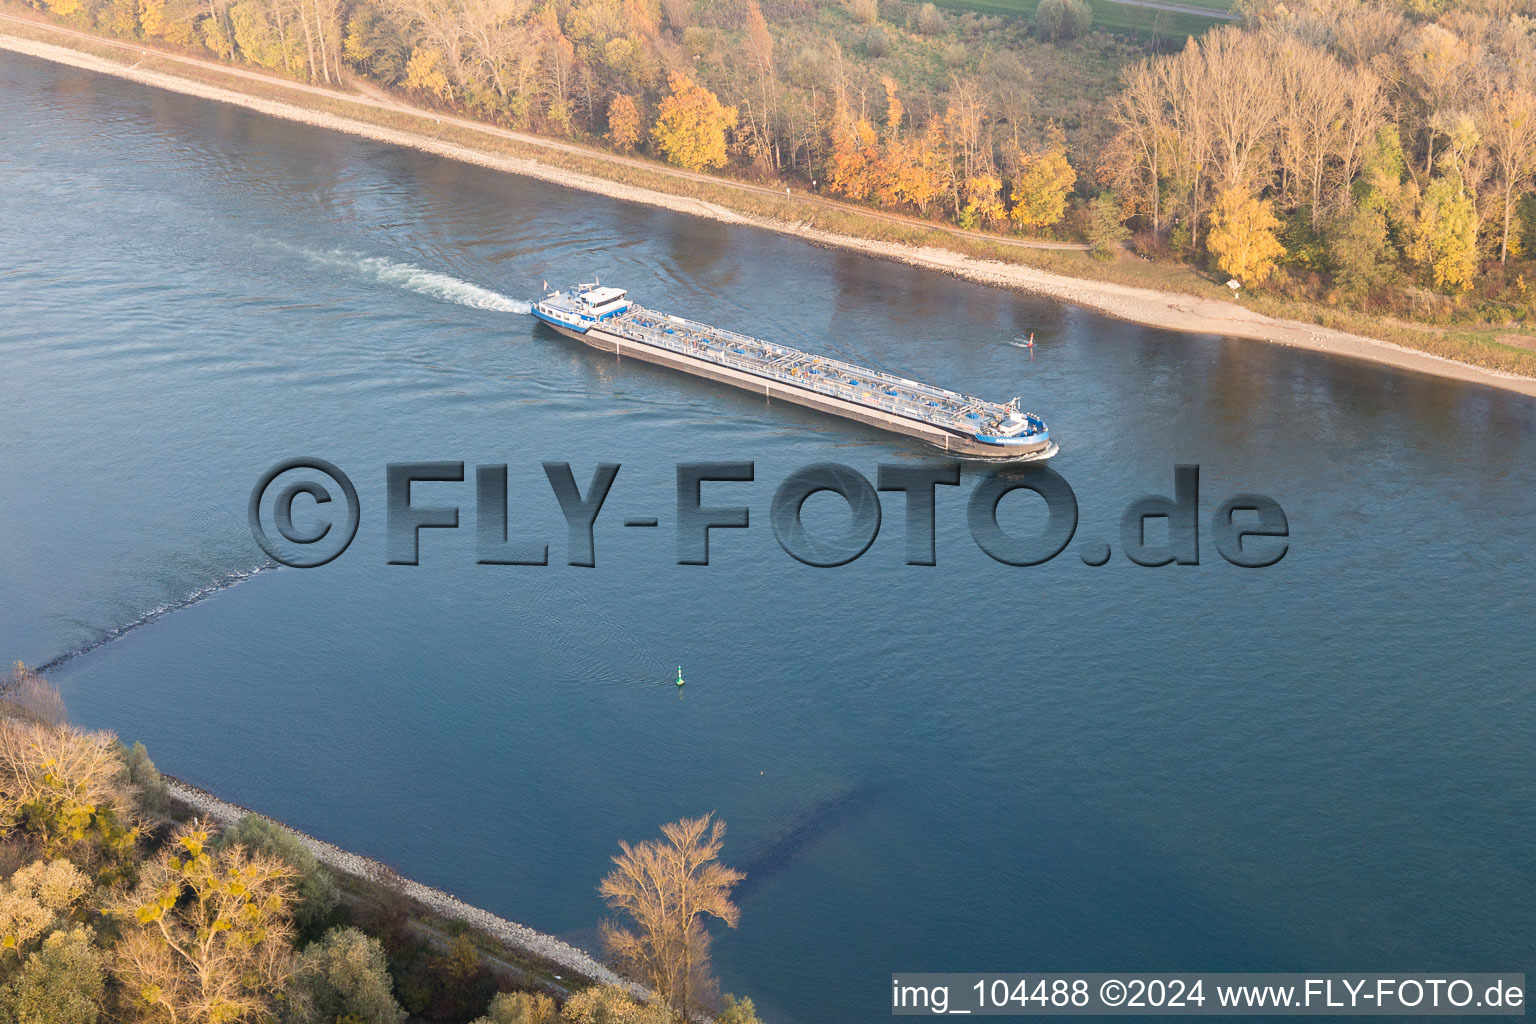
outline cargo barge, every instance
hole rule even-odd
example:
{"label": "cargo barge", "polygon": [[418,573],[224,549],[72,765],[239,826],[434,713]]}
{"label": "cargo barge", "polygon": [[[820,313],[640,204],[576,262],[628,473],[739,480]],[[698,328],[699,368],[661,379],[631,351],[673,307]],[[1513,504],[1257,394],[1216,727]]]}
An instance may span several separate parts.
{"label": "cargo barge", "polygon": [[1048,459],[1058,451],[1042,418],[1019,410],[1019,399],[997,404],[828,357],[813,354],[641,307],[629,299],[625,290],[593,283],[550,292],[532,306],[532,314],[559,332],[601,350],[665,366],[919,439],[950,453],[990,459],[1025,461]]}

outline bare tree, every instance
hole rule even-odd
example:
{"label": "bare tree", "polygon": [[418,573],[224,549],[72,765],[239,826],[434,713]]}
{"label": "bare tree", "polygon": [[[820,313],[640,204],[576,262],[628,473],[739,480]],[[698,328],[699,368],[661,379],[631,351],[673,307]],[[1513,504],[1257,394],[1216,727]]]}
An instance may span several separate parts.
{"label": "bare tree", "polygon": [[1121,160],[1109,159],[1104,163],[1115,186],[1125,192],[1140,195],[1142,208],[1149,218],[1154,234],[1161,231],[1161,193],[1168,128],[1169,104],[1166,90],[1167,80],[1146,60],[1130,68],[1125,75],[1125,89],[1114,98],[1110,118],[1120,131],[1110,145],[1119,152]]}
{"label": "bare tree", "polygon": [[1343,90],[1347,100],[1338,135],[1339,160],[1338,187],[1337,191],[1341,208],[1348,203],[1351,185],[1362,166],[1366,147],[1383,123],[1385,102],[1379,79],[1368,67],[1356,67],[1345,72]]}
{"label": "bare tree", "polygon": [[1199,43],[1202,86],[1209,100],[1206,112],[1210,120],[1212,170],[1218,189],[1253,193],[1270,170],[1278,124],[1284,110],[1284,100],[1273,72],[1276,61],[1273,41],[1268,35],[1247,33],[1232,25],[1209,32]]}
{"label": "bare tree", "polygon": [[1451,107],[1467,81],[1472,56],[1466,44],[1452,32],[1438,24],[1428,24],[1408,36],[1404,43],[1403,61],[1406,82],[1414,87],[1422,114],[1421,122],[1425,130],[1425,151],[1424,174],[1428,176],[1434,165],[1436,130],[1430,123],[1435,114]]}
{"label": "bare tree", "polygon": [[1281,165],[1285,183],[1281,191],[1292,190],[1305,197],[1310,209],[1310,223],[1315,229],[1321,219],[1325,179],[1338,151],[1348,99],[1345,89],[1345,73],[1334,58],[1320,49],[1289,39],[1283,39],[1276,54],[1286,109],[1281,120]]}
{"label": "bare tree", "polygon": [[777,125],[777,81],[775,69],[773,36],[756,0],[749,0],[747,11],[746,53],[757,78],[757,112],[752,121],[759,126],[757,130],[763,152],[775,171],[781,166]]}
{"label": "bare tree", "polygon": [[508,71],[518,63],[519,55],[526,53],[531,46],[526,21],[529,9],[529,0],[460,0],[459,9],[463,33],[469,44],[469,66],[475,70],[475,77],[483,81],[504,101],[509,98]]}
{"label": "bare tree", "polygon": [[1502,232],[1500,246],[1500,262],[1507,262],[1514,207],[1521,191],[1528,185],[1536,171],[1536,93],[1512,86],[1507,80],[1489,93],[1481,111],[1482,133],[1487,143],[1493,165],[1502,214]]}
{"label": "bare tree", "polygon": [[606,921],[601,928],[603,942],[619,963],[651,986],[667,1004],[685,1013],[695,1008],[709,986],[708,934],[703,923],[712,916],[735,928],[740,912],[730,898],[731,890],[745,875],[718,862],[726,824],[707,815],[662,825],[664,840],[646,840],[633,845],[620,841],[621,853],[612,858],[615,867],[598,887],[610,907],[632,920],[634,930]]}

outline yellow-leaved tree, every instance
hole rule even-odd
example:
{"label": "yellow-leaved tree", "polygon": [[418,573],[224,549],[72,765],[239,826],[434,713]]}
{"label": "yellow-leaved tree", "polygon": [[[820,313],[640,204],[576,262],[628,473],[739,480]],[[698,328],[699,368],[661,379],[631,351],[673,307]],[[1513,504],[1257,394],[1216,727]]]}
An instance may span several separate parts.
{"label": "yellow-leaved tree", "polygon": [[[193,28],[195,13],[187,10],[187,5],[179,0],[139,0],[139,22],[145,36],[179,45],[190,45],[195,39]],[[56,5],[54,13],[63,13]]]}
{"label": "yellow-leaved tree", "polygon": [[624,151],[632,151],[639,142],[641,135],[641,120],[638,108],[633,98],[625,94],[619,94],[609,103],[608,114],[609,129],[608,138],[616,147]]}
{"label": "yellow-leaved tree", "polygon": [[900,177],[897,188],[899,198],[914,205],[921,213],[926,213],[930,204],[945,193],[950,166],[946,154],[942,123],[937,119],[931,119],[922,136],[915,136],[905,145]]}
{"label": "yellow-leaved tree", "polygon": [[444,69],[444,58],[441,51],[433,47],[416,47],[411,53],[406,65],[405,84],[407,88],[434,95],[446,101],[452,97],[452,88]]}
{"label": "yellow-leaved tree", "polygon": [[738,113],[735,107],[722,105],[716,95],[681,72],[673,72],[667,77],[671,93],[660,102],[657,120],[652,133],[658,147],[672,163],[691,170],[723,166],[726,161],[726,132],[737,125]]}
{"label": "yellow-leaved tree", "polygon": [[183,827],[156,858],[145,865],[135,888],[115,894],[106,911],[122,922],[123,936],[112,952],[112,968],[138,1020],[158,1024],[233,1024],[270,1018],[292,970],[291,913],[294,901],[293,872],[281,859],[236,845],[215,849],[205,828]]}
{"label": "yellow-leaved tree", "polygon": [[603,942],[618,962],[635,977],[649,985],[667,1005],[685,1014],[698,1007],[711,994],[713,985],[709,970],[709,937],[703,922],[712,916],[735,928],[740,912],[730,898],[731,890],[746,874],[718,863],[726,825],[708,815],[662,825],[663,840],[646,840],[633,845],[620,841],[621,853],[612,858],[616,868],[602,880],[599,890],[611,907],[631,919],[633,929],[605,921],[600,928]]}
{"label": "yellow-leaved tree", "polygon": [[1065,215],[1066,200],[1076,183],[1077,173],[1068,161],[1064,142],[1058,132],[1053,131],[1051,139],[1043,150],[1030,153],[1020,153],[1019,170],[1015,178],[1011,195],[1013,206],[1009,215],[1020,226],[1028,228],[1050,227],[1061,221]]}
{"label": "yellow-leaved tree", "polygon": [[831,190],[853,200],[865,200],[876,194],[884,174],[875,129],[867,118],[854,116],[844,99],[840,97],[836,103],[831,133],[832,149],[828,163],[828,185]]}
{"label": "yellow-leaved tree", "polygon": [[1274,216],[1270,202],[1251,196],[1239,189],[1228,189],[1219,194],[1211,218],[1211,223],[1206,242],[1208,248],[1217,258],[1218,268],[1245,285],[1258,283],[1268,278],[1276,268],[1275,260],[1286,251],[1274,233],[1280,226],[1279,220]]}
{"label": "yellow-leaved tree", "polygon": [[966,179],[963,188],[964,204],[959,215],[959,222],[962,227],[970,228],[978,225],[993,226],[1006,215],[1000,192],[1003,182],[994,174],[983,172]]}
{"label": "yellow-leaved tree", "polygon": [[1443,177],[1433,180],[1424,193],[1413,240],[1409,248],[1410,255],[1429,270],[1435,287],[1465,292],[1472,288],[1477,272],[1477,238],[1479,225],[1475,203],[1458,181]]}

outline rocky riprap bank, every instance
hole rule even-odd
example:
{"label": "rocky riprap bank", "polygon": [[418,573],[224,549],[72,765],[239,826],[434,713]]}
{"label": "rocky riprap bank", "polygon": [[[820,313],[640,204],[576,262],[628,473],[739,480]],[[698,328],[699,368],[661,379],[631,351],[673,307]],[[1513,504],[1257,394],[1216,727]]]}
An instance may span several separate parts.
{"label": "rocky riprap bank", "polygon": [[[622,978],[586,952],[553,937],[467,904],[438,889],[401,877],[401,892],[440,916],[462,922],[504,943],[508,948],[549,962],[590,982],[620,986],[644,999],[651,995],[644,987]],[[294,835],[322,863],[336,872],[369,881],[393,872],[376,860],[343,850],[269,817],[223,800],[206,791],[169,776],[164,776],[171,797],[225,828],[252,813]]]}

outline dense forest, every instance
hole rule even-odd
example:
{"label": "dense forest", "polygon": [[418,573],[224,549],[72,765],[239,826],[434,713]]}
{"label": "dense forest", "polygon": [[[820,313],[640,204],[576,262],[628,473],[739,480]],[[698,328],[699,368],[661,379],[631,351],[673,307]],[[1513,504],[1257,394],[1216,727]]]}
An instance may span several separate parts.
{"label": "dense forest", "polygon": [[1088,240],[1103,259],[1117,258],[1125,239],[1145,258],[1184,260],[1248,287],[1421,318],[1523,323],[1532,316],[1536,239],[1536,7],[1531,0],[1244,0],[1243,20],[1188,39],[1096,32],[1085,0],[1043,0],[1032,19],[987,16],[889,0],[289,0],[32,0],[67,23],[207,53],[325,84],[357,76],[421,102],[513,127],[782,185],[981,231]]}

